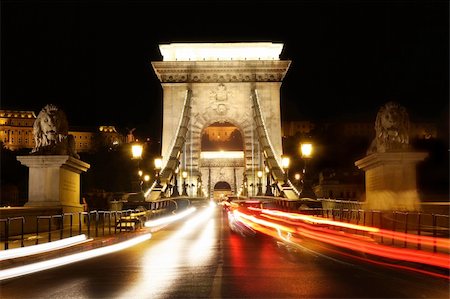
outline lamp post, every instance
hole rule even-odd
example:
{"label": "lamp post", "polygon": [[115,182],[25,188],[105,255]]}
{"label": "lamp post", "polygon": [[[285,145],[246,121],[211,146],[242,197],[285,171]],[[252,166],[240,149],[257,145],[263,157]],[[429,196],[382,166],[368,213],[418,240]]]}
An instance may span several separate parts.
{"label": "lamp post", "polygon": [[268,196],[273,196],[272,189],[270,182],[270,170],[268,166],[266,164],[265,168],[266,176],[266,190],[265,195]]}
{"label": "lamp post", "polygon": [[147,189],[148,185],[148,181],[150,180],[150,176],[147,174],[145,175],[144,176],[145,186]]}
{"label": "lamp post", "polygon": [[139,169],[138,171],[139,181],[140,191],[142,192],[143,190],[143,186],[142,188],[143,182],[143,177],[142,179],[143,173],[143,171]]}
{"label": "lamp post", "polygon": [[294,178],[296,183],[296,187],[299,188],[300,184],[299,185],[301,177],[300,173],[295,173]]}
{"label": "lamp post", "polygon": [[257,173],[258,179],[257,190],[258,188],[257,195],[257,196],[261,196],[263,195],[262,192],[262,177],[263,173],[260,169]]}
{"label": "lamp post", "polygon": [[282,158],[282,166],[284,170],[284,182],[282,186],[285,187],[289,187],[288,180],[288,172],[289,168],[290,160],[288,156],[283,155]]}
{"label": "lamp post", "polygon": [[133,143],[131,147],[132,156],[134,160],[137,160],[137,164],[139,180],[140,189],[142,192],[142,172],[140,169],[140,161],[142,157],[143,147],[140,143]]}
{"label": "lamp post", "polygon": [[158,157],[154,159],[155,173],[156,183],[155,187],[158,188],[162,188],[160,177],[160,171],[162,167],[162,158],[160,157]]}
{"label": "lamp post", "polygon": [[312,158],[313,147],[311,143],[307,142],[301,144],[301,153],[303,160],[304,158],[303,177],[303,185],[302,189],[300,193],[300,198],[302,198],[317,199],[317,198],[311,186],[311,181],[309,178],[307,171],[307,161]]}
{"label": "lamp post", "polygon": [[198,197],[202,196],[202,180],[200,175],[197,180],[197,197]]}
{"label": "lamp post", "polygon": [[248,195],[248,182],[247,177],[244,171],[243,184],[243,196],[247,197]]}
{"label": "lamp post", "polygon": [[187,189],[186,179],[188,174],[187,171],[183,171],[182,173],[183,181],[183,187],[182,196],[188,196]]}
{"label": "lamp post", "polygon": [[178,182],[177,175],[178,177],[179,168],[177,167],[176,171],[175,169],[174,182],[173,191],[172,196],[175,197],[179,196],[178,186]]}

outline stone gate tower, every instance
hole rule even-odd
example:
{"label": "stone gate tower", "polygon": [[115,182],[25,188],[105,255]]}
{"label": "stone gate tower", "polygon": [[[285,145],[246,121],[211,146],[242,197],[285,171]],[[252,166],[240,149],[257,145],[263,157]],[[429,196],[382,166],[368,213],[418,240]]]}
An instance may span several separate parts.
{"label": "stone gate tower", "polygon": [[[258,91],[260,113],[265,125],[264,129],[276,160],[281,158],[282,150],[280,103],[280,87],[290,64],[290,60],[279,59],[284,44],[265,42],[253,43],[180,43],[164,44],[159,47],[164,60],[152,62],[153,68],[162,85],[163,91],[163,116],[162,149],[163,164],[167,166],[177,160],[171,170],[178,169],[178,182],[186,181],[190,195],[201,189],[206,194],[214,195],[214,189],[217,184],[229,185],[232,193],[237,193],[243,184],[248,184],[248,195],[256,195],[256,188],[258,180],[257,172],[264,169],[267,154],[258,137],[252,94],[254,90]],[[235,151],[206,151],[202,146],[202,138],[211,124],[224,124],[235,126],[242,137],[242,149]],[[187,178],[180,177],[183,171],[187,172]]]}

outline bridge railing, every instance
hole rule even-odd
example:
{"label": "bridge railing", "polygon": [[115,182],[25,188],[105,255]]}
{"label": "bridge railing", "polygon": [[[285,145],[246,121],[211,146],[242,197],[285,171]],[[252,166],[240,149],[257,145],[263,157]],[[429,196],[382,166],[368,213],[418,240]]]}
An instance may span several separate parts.
{"label": "bridge railing", "polygon": [[[251,197],[251,199],[257,199],[262,200],[264,208],[273,208],[285,211],[290,212],[312,215],[325,219],[353,224],[363,227],[379,228],[378,233],[370,233],[369,230],[360,229],[357,227],[351,228],[343,226],[325,225],[329,228],[346,232],[368,236],[377,242],[388,246],[411,248],[428,251],[450,253],[450,246],[445,247],[439,246],[435,243],[430,243],[430,240],[436,240],[436,238],[450,239],[450,218],[448,214],[433,213],[429,213],[421,211],[396,211],[364,210],[360,208],[362,203],[350,201],[333,201],[338,204],[330,206],[325,204],[324,207],[313,208],[309,208],[299,205],[303,200],[291,200],[279,197],[264,197]],[[330,203],[334,200],[326,200],[325,203]]]}
{"label": "bridge railing", "polygon": [[411,211],[388,211],[372,210],[350,209],[341,208],[339,209],[302,209],[298,210],[299,213],[310,214],[337,221],[381,229],[379,233],[375,234],[362,230],[338,227],[333,228],[358,234],[369,235],[376,241],[382,244],[389,245],[397,247],[414,248],[421,250],[429,250],[435,252],[442,251],[446,253],[450,253],[450,248],[439,248],[436,244],[431,245],[425,242],[420,236],[438,238],[450,238],[449,219],[449,215],[424,213]]}
{"label": "bridge railing", "polygon": [[182,209],[189,205],[183,200],[163,199],[158,201],[148,202],[129,202],[125,203],[125,209],[116,211],[108,210],[94,210],[86,212],[79,212],[48,215],[39,215],[23,217],[8,217],[0,219],[0,249],[7,250],[13,248],[24,247],[59,240],[77,235],[85,234],[88,238],[108,236],[120,233],[130,232],[142,227],[145,221],[170,213],[178,209]]}

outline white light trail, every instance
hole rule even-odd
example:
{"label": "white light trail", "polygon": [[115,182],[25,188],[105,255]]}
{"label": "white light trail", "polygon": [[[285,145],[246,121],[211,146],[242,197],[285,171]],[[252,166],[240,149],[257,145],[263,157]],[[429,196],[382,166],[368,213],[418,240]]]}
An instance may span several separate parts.
{"label": "white light trail", "polygon": [[92,240],[87,238],[84,234],[79,235],[63,239],[47,243],[11,249],[5,250],[0,252],[0,261],[27,256],[64,248]]}
{"label": "white light trail", "polygon": [[[211,205],[203,209],[200,209],[185,222],[180,229],[174,231],[167,235],[167,239],[163,240],[155,245],[148,248],[142,260],[141,272],[138,280],[121,294],[114,297],[119,299],[138,298],[145,294],[147,298],[157,299],[158,298],[166,298],[168,293],[171,289],[172,284],[179,279],[183,279],[183,277],[179,277],[180,272],[176,268],[183,267],[191,267],[195,266],[200,267],[208,262],[214,243],[214,218],[210,218],[213,214],[215,205]],[[194,249],[196,256],[193,260]],[[209,237],[212,240],[205,240]]]}
{"label": "white light trail", "polygon": [[196,210],[195,206],[190,208],[182,212],[178,213],[174,215],[164,217],[153,220],[146,221],[145,223],[145,227],[153,228],[156,227],[163,225],[168,224],[175,221],[185,217],[194,212]]}
{"label": "white light trail", "polygon": [[138,244],[147,240],[151,238],[151,234],[148,233],[129,240],[112,245],[94,249],[62,257],[49,260],[26,265],[7,269],[0,271],[0,280],[3,280],[25,275],[72,263],[92,258],[111,253],[119,251]]}

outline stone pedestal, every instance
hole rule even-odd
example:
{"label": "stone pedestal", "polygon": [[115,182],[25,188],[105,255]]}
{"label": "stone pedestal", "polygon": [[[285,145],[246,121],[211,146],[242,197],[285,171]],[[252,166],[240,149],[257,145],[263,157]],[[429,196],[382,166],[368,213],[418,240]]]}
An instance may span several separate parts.
{"label": "stone pedestal", "polygon": [[422,152],[405,152],[397,152],[375,153],[368,156],[355,162],[356,167],[365,171],[365,180],[366,200],[364,209],[383,210],[401,210],[414,211],[420,209],[420,200],[417,189],[416,167],[417,163],[424,160],[428,155],[428,153]]}
{"label": "stone pedestal", "polygon": [[30,155],[28,156],[18,156],[16,159],[29,168],[29,182],[28,201],[24,206],[35,207],[41,207],[62,208],[64,213],[83,211],[83,207],[80,203],[80,174],[87,171],[90,165],[82,161],[67,155]]}

